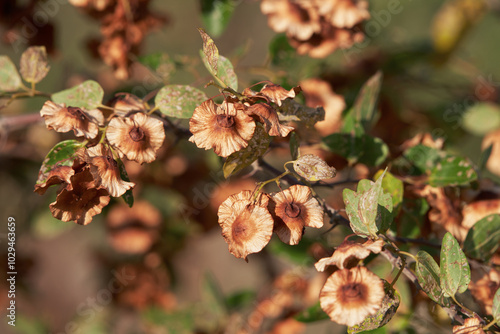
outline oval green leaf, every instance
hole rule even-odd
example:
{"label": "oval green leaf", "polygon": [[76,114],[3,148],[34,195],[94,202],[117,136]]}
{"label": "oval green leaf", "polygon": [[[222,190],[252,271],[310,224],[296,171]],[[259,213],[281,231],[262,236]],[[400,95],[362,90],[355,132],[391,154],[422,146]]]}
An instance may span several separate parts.
{"label": "oval green leaf", "polygon": [[[397,216],[401,208],[403,200],[403,195],[404,189],[402,181],[389,172],[386,172],[385,176],[382,181],[382,188],[384,192],[390,194],[392,198],[393,208],[393,216]],[[383,174],[383,170],[379,170],[374,176],[374,180],[376,180]]]}
{"label": "oval green leaf", "polygon": [[48,65],[47,54],[45,46],[33,46],[26,49],[21,56],[20,63],[20,72],[24,80],[30,83],[34,84],[39,82],[46,76],[49,71],[50,67]]}
{"label": "oval green leaf", "polygon": [[259,125],[255,128],[253,136],[249,142],[247,147],[239,151],[232,153],[226,160],[223,167],[224,177],[227,178],[233,174],[237,172],[250,165],[260,157],[266,152],[272,139],[266,132],[263,126]]}
{"label": "oval green leaf", "polygon": [[429,177],[429,184],[434,187],[455,186],[468,184],[477,179],[478,176],[476,172],[469,162],[465,158],[454,156],[448,156],[438,162],[434,168],[433,168]]}
{"label": "oval green leaf", "polygon": [[52,100],[56,103],[64,103],[68,106],[72,106],[87,109],[95,109],[101,105],[104,94],[102,87],[95,81],[91,80],[87,80],[79,85],[56,93],[52,94]]}
{"label": "oval green leaf", "polygon": [[38,184],[45,183],[49,175],[50,171],[56,168],[63,166],[72,166],[75,156],[76,151],[80,148],[83,147],[83,143],[76,140],[67,140],[58,143],[50,150],[43,161],[40,169],[38,178],[36,183]]}
{"label": "oval green leaf", "polygon": [[162,87],[155,97],[155,106],[164,114],[171,117],[186,119],[191,117],[196,107],[208,99],[205,93],[189,85],[169,85]]}
{"label": "oval green leaf", "polygon": [[355,135],[348,133],[334,133],[324,138],[323,141],[331,151],[347,159],[352,164],[360,162],[369,166],[377,166],[383,163],[387,158],[389,151],[388,146],[379,138],[370,136],[365,134]]}
{"label": "oval green leaf", "polygon": [[0,92],[11,92],[19,90],[23,86],[21,78],[14,64],[8,56],[0,56]]}
{"label": "oval green leaf", "polygon": [[432,300],[440,305],[445,306],[449,306],[449,299],[445,297],[442,291],[440,283],[440,270],[438,265],[434,259],[427,252],[423,251],[418,251],[416,258],[416,262],[415,273],[417,277],[419,283],[423,290],[428,296]]}
{"label": "oval green leaf", "polygon": [[464,242],[464,251],[469,257],[484,261],[488,261],[493,256],[500,246],[500,214],[492,214],[476,222],[469,231]]}
{"label": "oval green leaf", "polygon": [[452,297],[458,292],[463,293],[468,287],[471,277],[470,268],[464,253],[460,248],[458,241],[448,232],[447,232],[443,238],[440,256],[440,284],[444,294],[447,297]]}

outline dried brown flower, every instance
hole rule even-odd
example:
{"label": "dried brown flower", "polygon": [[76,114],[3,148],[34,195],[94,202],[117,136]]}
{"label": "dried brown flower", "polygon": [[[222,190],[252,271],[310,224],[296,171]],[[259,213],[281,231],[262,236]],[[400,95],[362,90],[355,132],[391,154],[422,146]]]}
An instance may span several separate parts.
{"label": "dried brown flower", "polygon": [[207,100],[196,108],[190,121],[190,130],[193,134],[189,140],[194,143],[200,148],[211,149],[213,148],[215,153],[221,157],[225,157],[248,146],[248,142],[252,137],[255,130],[255,123],[251,117],[245,114],[242,110],[244,105],[225,102],[221,105],[217,105],[211,100]]}
{"label": "dried brown flower", "polygon": [[83,136],[88,139],[92,139],[96,137],[98,133],[98,125],[103,123],[104,119],[101,111],[97,109],[88,111],[75,107],[66,107],[65,104],[57,104],[51,101],[46,101],[41,109],[40,114],[45,120],[46,125],[48,129],[53,129],[58,132],[67,132],[72,130],[77,137]]}
{"label": "dried brown flower", "polygon": [[330,317],[332,321],[349,326],[353,326],[362,322],[367,316],[375,314],[380,307],[385,294],[382,280],[365,267],[357,267],[350,269],[342,269],[334,272],[327,280],[320,294],[320,303],[321,307]]}
{"label": "dried brown flower", "polygon": [[139,111],[146,111],[146,105],[144,101],[135,95],[129,93],[121,92],[116,94],[111,102],[111,106],[114,108],[114,112],[120,116],[124,116],[130,112]]}
{"label": "dried brown flower", "polygon": [[281,219],[277,219],[274,229],[280,240],[288,244],[293,245],[298,244],[302,237],[305,226],[319,228],[323,226],[324,211],[315,198],[312,197],[311,188],[300,185],[294,185],[289,188],[272,196],[275,203],[275,215]]}
{"label": "dried brown flower", "polygon": [[347,268],[351,262],[356,262],[367,257],[372,253],[377,254],[381,252],[384,242],[381,238],[377,240],[368,240],[362,244],[352,241],[346,240],[336,248],[332,256],[320,259],[315,265],[316,269],[321,272],[324,271],[326,266],[332,265],[336,266],[340,269],[344,269],[347,265]]}
{"label": "dried brown flower", "polygon": [[116,148],[121,158],[125,156],[130,160],[143,164],[144,162],[149,163],[156,159],[156,153],[162,145],[165,138],[163,123],[159,120],[141,113],[137,113],[125,118],[117,117],[113,118],[109,123],[106,133],[106,138],[111,145]]}
{"label": "dried brown flower", "polygon": [[120,197],[128,190],[134,187],[134,183],[125,181],[121,179],[118,164],[114,159],[110,150],[104,144],[99,144],[86,150],[86,154],[84,159],[90,166],[90,171],[95,179],[97,186],[101,186],[107,190],[112,197]]}
{"label": "dried brown flower", "polygon": [[100,213],[103,207],[109,203],[110,199],[108,192],[104,189],[96,187],[94,178],[87,167],[73,175],[70,179],[71,183],[66,186],[58,195],[55,202],[51,203],[49,207],[51,212],[54,217],[63,221],[73,221],[78,224],[87,225],[92,221],[92,217]]}
{"label": "dried brown flower", "polygon": [[267,195],[259,193],[257,201],[253,203],[253,192],[246,190],[229,197],[222,203],[218,210],[219,224],[222,228],[222,234],[229,246],[229,251],[238,258],[243,258],[246,260],[249,254],[258,252],[264,248],[270,240],[273,232],[273,219],[267,208],[269,200]]}
{"label": "dried brown flower", "polygon": [[334,26],[340,28],[351,28],[360,23],[370,18],[370,14],[368,10],[368,3],[363,0],[313,0],[318,7],[319,14],[324,16],[326,20],[330,22]]}
{"label": "dried brown flower", "polygon": [[277,112],[272,106],[266,103],[257,103],[259,104],[254,104],[248,107],[245,111],[248,115],[252,116],[256,116],[257,120],[263,124],[267,133],[272,136],[286,137],[294,128],[290,126],[287,126],[280,124]]}
{"label": "dried brown flower", "polygon": [[483,334],[485,333],[483,329],[479,319],[475,317],[471,318],[469,318],[465,319],[464,325],[460,326],[454,326],[453,329],[453,334]]}

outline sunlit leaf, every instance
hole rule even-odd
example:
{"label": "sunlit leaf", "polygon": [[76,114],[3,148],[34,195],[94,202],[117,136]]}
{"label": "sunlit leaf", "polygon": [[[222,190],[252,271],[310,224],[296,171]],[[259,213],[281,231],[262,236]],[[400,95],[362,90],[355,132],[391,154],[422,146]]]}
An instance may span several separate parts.
{"label": "sunlit leaf", "polygon": [[450,301],[443,294],[440,282],[440,269],[434,258],[424,251],[420,251],[417,253],[416,260],[415,273],[417,277],[419,283],[422,288],[427,295],[431,299],[435,302],[443,306],[449,306]]}
{"label": "sunlit leaf", "polygon": [[[395,218],[400,211],[403,200],[403,195],[404,189],[403,182],[399,179],[389,172],[386,172],[384,179],[382,181],[382,188],[384,192],[390,194],[392,198],[393,208],[393,214]],[[374,180],[376,180],[383,174],[383,170],[379,170],[374,176]]]}
{"label": "sunlit leaf", "polygon": [[24,80],[30,83],[37,83],[41,81],[48,73],[50,68],[48,64],[47,58],[47,54],[45,46],[33,46],[26,49],[21,56],[20,63],[20,72]]}
{"label": "sunlit leaf", "polygon": [[229,22],[232,15],[237,4],[236,0],[200,0],[201,4],[202,18],[203,23],[207,30],[211,35],[215,37],[219,37],[223,33]]}
{"label": "sunlit leaf", "polygon": [[206,58],[207,62],[209,65],[208,69],[212,75],[217,76],[218,74],[219,51],[212,38],[206,33],[204,29],[198,28],[198,29],[203,41],[203,47],[202,51]]}
{"label": "sunlit leaf", "polygon": [[466,258],[457,241],[448,231],[443,238],[440,259],[440,284],[444,294],[447,297],[452,297],[458,292],[463,293],[467,288],[471,278],[469,265]]}
{"label": "sunlit leaf", "polygon": [[365,318],[362,323],[348,328],[348,333],[358,333],[362,332],[376,329],[381,327],[385,325],[392,319],[396,312],[399,306],[400,302],[400,297],[398,293],[393,289],[387,281],[383,280],[384,284],[384,289],[385,295],[383,300],[381,306],[374,315],[371,315]]}
{"label": "sunlit leaf", "polygon": [[239,151],[232,153],[226,160],[223,167],[224,177],[227,178],[233,174],[237,172],[250,165],[265,153],[267,150],[271,141],[271,137],[269,137],[262,125],[257,125],[255,129],[254,135],[249,142],[247,147]]}
{"label": "sunlit leaf", "polygon": [[293,161],[293,165],[295,172],[304,178],[309,181],[317,181],[332,178],[336,175],[336,170],[319,157],[315,155],[311,154],[300,156],[297,160]]}
{"label": "sunlit leaf", "polygon": [[464,244],[464,252],[470,257],[484,261],[488,261],[500,247],[500,215],[494,214],[486,217],[476,222],[468,232]]}
{"label": "sunlit leaf", "polygon": [[494,296],[493,301],[492,310],[492,314],[494,318],[498,325],[500,325],[500,288],[498,288]]}
{"label": "sunlit leaf", "polygon": [[182,118],[190,118],[194,112],[195,108],[208,99],[205,93],[189,85],[168,85],[161,88],[157,94],[155,100],[155,104],[163,114],[171,117]]}
{"label": "sunlit leaf", "polygon": [[23,86],[21,78],[14,64],[8,56],[1,55],[0,58],[0,92],[11,92],[19,90]]}
{"label": "sunlit leaf", "polygon": [[412,164],[413,168],[409,174],[414,175],[418,175],[425,174],[427,170],[431,170],[444,155],[444,153],[434,148],[420,144],[419,144],[406,150],[402,155]]}
{"label": "sunlit leaf", "polygon": [[96,81],[88,80],[80,84],[71,88],[52,94],[52,101],[59,104],[64,103],[68,106],[78,107],[90,110],[90,109],[94,109],[101,105],[104,94],[102,87]]}
{"label": "sunlit leaf", "polygon": [[461,157],[449,156],[438,162],[434,168],[433,168],[429,177],[429,184],[434,187],[455,186],[468,184],[477,179],[477,173],[468,161],[467,159]]}

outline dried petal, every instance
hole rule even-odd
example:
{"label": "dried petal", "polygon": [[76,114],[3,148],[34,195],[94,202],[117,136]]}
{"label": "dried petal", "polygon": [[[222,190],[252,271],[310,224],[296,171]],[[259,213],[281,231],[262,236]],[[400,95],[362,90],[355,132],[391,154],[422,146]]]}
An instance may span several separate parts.
{"label": "dried petal", "polygon": [[338,246],[331,257],[323,258],[318,261],[315,265],[316,269],[320,272],[323,272],[327,266],[333,265],[338,267],[339,269],[343,269],[354,259],[356,262],[367,257],[372,253],[377,254],[381,252],[384,242],[381,238],[377,240],[367,240],[365,243],[361,244],[347,240]]}
{"label": "dried petal", "polygon": [[248,115],[252,116],[252,115],[256,116],[258,121],[264,124],[265,130],[269,135],[274,136],[286,137],[294,128],[289,126],[281,125],[279,121],[278,115],[275,109],[270,105],[266,103],[260,103],[249,106],[245,111]]}

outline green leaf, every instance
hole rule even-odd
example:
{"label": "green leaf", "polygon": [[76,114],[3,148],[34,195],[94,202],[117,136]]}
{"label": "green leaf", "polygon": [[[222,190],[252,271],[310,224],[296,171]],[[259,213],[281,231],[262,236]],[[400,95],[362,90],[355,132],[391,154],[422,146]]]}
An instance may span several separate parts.
{"label": "green leaf", "polygon": [[416,262],[415,273],[417,277],[419,283],[422,288],[429,298],[440,305],[445,306],[449,306],[450,302],[448,298],[445,297],[442,291],[440,280],[440,270],[438,265],[434,259],[427,252],[423,251],[418,251],[416,258]]}
{"label": "green leaf", "polygon": [[488,133],[500,127],[500,107],[496,104],[489,102],[479,102],[468,109],[465,113],[463,117],[462,126],[465,130],[474,135],[479,136],[483,136]]}
{"label": "green leaf", "polygon": [[20,63],[20,72],[24,80],[30,83],[38,83],[46,76],[49,71],[50,67],[48,66],[47,55],[45,46],[33,46],[27,49],[21,56]]}
{"label": "green leaf", "polygon": [[372,124],[375,117],[375,109],[380,90],[382,79],[382,73],[379,71],[374,75],[364,84],[359,93],[353,106],[349,112],[355,120],[361,124],[366,132],[370,128]]}
{"label": "green leaf", "polygon": [[500,246],[500,215],[496,214],[492,214],[476,222],[468,232],[464,244],[464,251],[469,257],[484,261],[488,261],[493,256]]}
{"label": "green leaf", "polygon": [[148,68],[160,77],[164,82],[168,82],[173,73],[175,72],[176,68],[175,62],[173,61],[167,53],[160,52],[156,52],[148,55],[138,57],[139,62]]}
{"label": "green leaf", "polygon": [[305,179],[309,181],[317,181],[332,178],[336,175],[336,170],[319,157],[313,154],[309,154],[300,156],[297,160],[293,161],[293,165],[295,172]]}
{"label": "green leaf", "polygon": [[14,64],[8,56],[1,55],[0,58],[0,92],[11,92],[19,90],[23,86],[21,78]]}
{"label": "green leaf", "polygon": [[412,164],[414,168],[409,174],[414,175],[421,175],[432,169],[442,157],[444,153],[434,148],[429,147],[421,144],[419,144],[406,150],[402,155]]}
{"label": "green leaf", "polygon": [[[117,158],[117,162],[120,173],[120,175],[121,179],[125,181],[130,182],[127,171],[126,172],[125,166],[121,160],[121,159]],[[129,189],[121,196],[125,202],[129,207],[132,207],[134,203],[134,198],[133,194],[132,189]]]}
{"label": "green leaf", "polygon": [[232,153],[226,160],[223,166],[224,177],[227,178],[233,174],[252,164],[256,160],[264,154],[267,150],[271,141],[271,137],[267,134],[263,126],[257,125],[253,136],[250,140],[247,147],[239,151]]}
{"label": "green leaf", "polygon": [[212,38],[206,33],[204,29],[198,27],[198,29],[203,41],[203,47],[202,51],[204,55],[209,66],[208,67],[209,72],[214,76],[218,76],[219,51]]}
{"label": "green leaf", "polygon": [[350,164],[361,163],[371,166],[377,166],[383,163],[387,158],[389,151],[388,147],[381,139],[364,134],[356,136],[346,133],[335,133],[323,138],[323,141],[331,151],[347,159]]}
{"label": "green leaf", "polygon": [[75,156],[76,151],[80,148],[83,147],[83,143],[76,140],[67,140],[58,143],[51,149],[43,161],[42,164],[37,182],[35,183],[40,184],[46,182],[50,171],[56,168],[63,166],[72,166]]}
{"label": "green leaf", "polygon": [[[384,192],[390,194],[392,198],[393,210],[393,216],[396,217],[400,211],[403,200],[403,196],[404,190],[403,182],[397,178],[392,174],[390,172],[386,172],[385,176],[382,181],[382,188]],[[379,170],[374,176],[374,180],[376,180],[383,174],[383,170]]]}
{"label": "green leaf", "polygon": [[88,80],[80,84],[71,88],[52,94],[52,100],[56,103],[64,103],[68,106],[78,107],[90,110],[91,109],[95,109],[101,105],[104,94],[102,87],[95,81],[92,80]]}
{"label": "green leaf", "polygon": [[299,150],[300,144],[299,136],[294,130],[290,135],[289,146],[290,144],[290,151],[292,159],[292,160],[296,160],[298,158],[299,154]]}
{"label": "green leaf", "polygon": [[493,299],[492,312],[493,317],[499,326],[500,324],[500,287],[496,292]]}
{"label": "green leaf", "polygon": [[376,313],[365,318],[362,323],[354,326],[348,327],[348,333],[358,333],[379,328],[385,325],[392,319],[396,312],[398,308],[400,303],[400,299],[399,295],[391,286],[387,281],[383,280],[384,284],[384,289],[385,295],[383,300],[381,306]]}
{"label": "green leaf", "polygon": [[308,323],[329,319],[329,317],[322,309],[319,302],[318,302],[312,306],[309,307],[298,314],[293,318],[296,320],[304,323]]}
{"label": "green leaf", "polygon": [[225,299],[225,303],[230,311],[239,310],[251,305],[256,299],[257,295],[256,291],[250,290],[246,290],[242,291],[239,291],[230,295]]}
{"label": "green leaf", "polygon": [[343,190],[343,197],[346,207],[346,212],[349,218],[351,229],[358,235],[366,237],[376,237],[378,233],[384,233],[389,227],[392,220],[392,200],[390,194],[384,194],[382,188],[382,182],[385,171],[375,183],[368,180],[361,180],[358,184],[357,193],[347,188]]}
{"label": "green leaf", "polygon": [[457,241],[448,231],[443,238],[440,259],[440,284],[444,294],[447,297],[452,297],[458,292],[462,293],[466,291],[471,278],[469,265],[466,258]]}
{"label": "green leaf", "polygon": [[223,32],[227,26],[234,11],[237,4],[234,0],[201,0],[202,20],[205,26],[210,34],[215,37],[219,37]]}
{"label": "green leaf", "polygon": [[477,173],[471,165],[465,158],[453,156],[448,156],[442,160],[433,168],[429,177],[429,184],[434,187],[455,186],[468,184],[477,179]]}
{"label": "green leaf", "polygon": [[205,66],[214,77],[220,79],[225,84],[236,91],[238,88],[238,80],[233,67],[232,63],[226,57],[219,55],[218,60],[218,69],[216,74],[212,73],[211,65],[209,64],[207,59],[203,53],[204,52],[199,52]]}
{"label": "green leaf", "polygon": [[403,201],[401,211],[402,209],[402,214],[398,217],[397,231],[397,235],[406,238],[418,238],[421,234],[421,230],[425,223],[426,219],[426,215],[429,209],[429,205],[424,198],[404,198]]}
{"label": "green leaf", "polygon": [[307,127],[312,127],[316,123],[324,120],[325,115],[325,111],[323,107],[313,108],[305,106],[291,99],[286,99],[282,101],[282,105],[278,109],[278,115],[280,121],[288,121],[301,122]]}
{"label": "green leaf", "polygon": [[205,93],[189,85],[169,85],[162,87],[155,97],[155,104],[163,114],[173,117],[186,119],[191,117],[196,107],[208,99]]}

